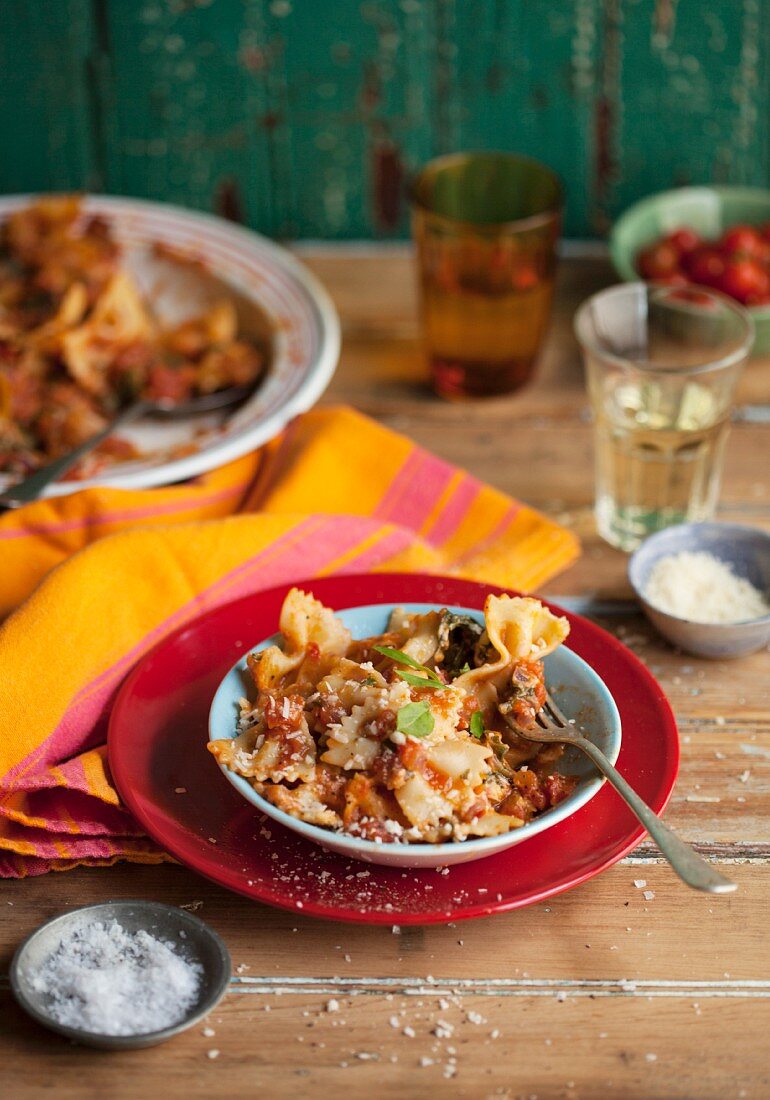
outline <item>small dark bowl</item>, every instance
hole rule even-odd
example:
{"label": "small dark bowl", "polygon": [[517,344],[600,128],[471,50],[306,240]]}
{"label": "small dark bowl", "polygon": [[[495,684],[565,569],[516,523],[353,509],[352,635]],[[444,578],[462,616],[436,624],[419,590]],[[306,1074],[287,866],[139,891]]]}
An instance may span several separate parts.
{"label": "small dark bowl", "polygon": [[[184,910],[160,903],[140,900],[107,901],[74,909],[47,922],[27,937],[15,952],[10,969],[11,988],[17,1001],[38,1023],[84,1045],[111,1050],[137,1049],[157,1045],[191,1027],[212,1011],[226,991],[231,974],[231,958],[222,939],[201,920]],[[58,945],[70,926],[80,922],[84,916],[103,921],[115,920],[128,932],[144,930],[162,939],[173,942],[178,954],[190,962],[196,962],[203,968],[198,998],[179,1022],[164,1029],[132,1035],[111,1035],[62,1025],[50,1016],[47,996],[36,991],[31,984],[30,975]]]}
{"label": "small dark bowl", "polygon": [[770,614],[748,621],[727,624],[694,622],[671,615],[650,604],[644,594],[653,567],[660,558],[684,551],[709,553],[729,566],[736,575],[747,580],[763,593],[770,591],[770,534],[758,529],[735,524],[708,522],[672,526],[649,537],[630,558],[628,570],[629,580],[646,614],[662,635],[679,648],[696,655],[716,659],[734,658],[756,652],[770,643]]}

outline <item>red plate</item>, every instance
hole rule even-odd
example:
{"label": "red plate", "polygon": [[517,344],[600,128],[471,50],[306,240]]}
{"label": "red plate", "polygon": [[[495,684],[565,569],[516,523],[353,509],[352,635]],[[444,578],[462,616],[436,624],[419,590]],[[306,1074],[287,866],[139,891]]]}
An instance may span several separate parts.
{"label": "red plate", "polygon": [[[221,885],[262,902],[336,920],[388,924],[420,924],[472,918],[526,906],[578,885],[618,861],[635,847],[645,832],[609,785],[566,820],[503,853],[438,872],[405,870],[350,861],[324,850],[263,816],[227,783],[206,748],[208,710],[220,679],[247,648],[275,632],[288,584],[240,599],[206,614],[167,637],[140,662],[121,689],[110,720],[108,744],[111,771],[124,802],[147,832],[180,862]],[[673,715],[662,690],[646,669],[619,641],[583,618],[555,609],[571,622],[569,645],[600,674],[616,701],[623,721],[622,747],[617,766],[642,797],[658,812],[664,808],[674,785],[679,763],[678,737]],[[335,609],[380,602],[419,601],[482,608],[486,594],[504,590],[463,580],[412,574],[379,574],[315,579],[297,583]]]}

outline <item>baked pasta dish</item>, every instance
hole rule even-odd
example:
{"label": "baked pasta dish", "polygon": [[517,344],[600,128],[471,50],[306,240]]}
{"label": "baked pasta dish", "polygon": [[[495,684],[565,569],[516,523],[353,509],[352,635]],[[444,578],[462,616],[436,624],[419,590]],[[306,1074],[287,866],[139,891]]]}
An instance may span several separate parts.
{"label": "baked pasta dish", "polygon": [[[265,354],[255,344],[239,336],[234,302],[225,298],[214,303],[208,311],[172,328],[163,328],[128,270],[122,265],[121,249],[104,218],[85,215],[79,196],[48,197],[10,215],[0,230],[0,472],[23,476],[52,459],[68,452],[104,427],[121,407],[139,398],[176,403],[228,387],[255,384],[265,368]],[[87,458],[74,476],[92,476],[107,465],[140,456],[130,441],[114,436]]]}
{"label": "baked pasta dish", "polygon": [[500,834],[519,827],[572,792],[577,780],[554,771],[564,746],[538,744],[517,736],[516,729],[531,730],[545,699],[542,659],[567,637],[568,620],[555,616],[536,599],[490,595],[486,600],[483,626],[471,618],[442,609],[419,615],[395,609],[384,634],[356,640],[336,615],[311,595],[295,588],[286,597],[280,617],[281,643],[248,655],[247,667],[254,686],[253,699],[243,699],[236,737],[209,742],[208,748],[221,764],[249,780],[262,796],[285,812],[312,824],[378,842],[448,842]]}

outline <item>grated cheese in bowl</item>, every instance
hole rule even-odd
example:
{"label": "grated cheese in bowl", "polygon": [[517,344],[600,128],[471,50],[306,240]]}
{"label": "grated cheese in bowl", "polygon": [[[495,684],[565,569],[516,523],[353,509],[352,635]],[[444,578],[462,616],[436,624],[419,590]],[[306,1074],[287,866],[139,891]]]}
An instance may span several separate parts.
{"label": "grated cheese in bowl", "polygon": [[756,620],[770,613],[770,604],[762,593],[747,580],[736,575],[727,563],[704,551],[682,551],[659,558],[654,564],[644,590],[644,597],[652,606],[665,613],[691,622],[721,624],[732,624]]}

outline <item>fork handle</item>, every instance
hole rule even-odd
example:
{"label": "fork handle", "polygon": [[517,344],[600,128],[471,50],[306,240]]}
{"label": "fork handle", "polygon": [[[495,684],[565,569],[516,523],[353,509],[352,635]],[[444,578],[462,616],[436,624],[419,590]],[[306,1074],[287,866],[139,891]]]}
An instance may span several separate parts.
{"label": "fork handle", "polygon": [[32,501],[37,500],[47,486],[68,471],[78,460],[97,446],[120,426],[141,417],[149,407],[147,403],[139,401],[127,407],[108,423],[106,427],[89,438],[73,450],[47,464],[0,495],[0,509],[13,509]]}
{"label": "fork handle", "polygon": [[643,825],[673,869],[685,883],[694,888],[709,893],[729,893],[737,890],[737,884],[726,878],[688,844],[680,839],[639,796],[620,774],[597,746],[584,737],[574,737],[569,740],[586,754],[614,787]]}

